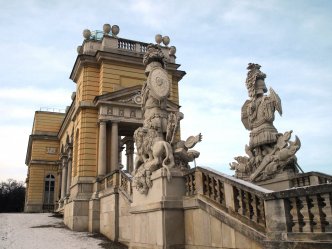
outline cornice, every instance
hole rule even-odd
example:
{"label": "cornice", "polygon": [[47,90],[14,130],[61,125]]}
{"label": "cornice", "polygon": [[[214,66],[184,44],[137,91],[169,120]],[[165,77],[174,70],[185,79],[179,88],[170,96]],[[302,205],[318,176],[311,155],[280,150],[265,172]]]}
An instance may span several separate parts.
{"label": "cornice", "polygon": [[80,72],[83,66],[89,65],[95,67],[97,66],[97,62],[95,56],[96,55],[81,54],[79,55],[78,55],[75,62],[71,73],[69,78],[75,82],[76,83]]}
{"label": "cornice", "polygon": [[[70,75],[70,79],[76,83],[80,72],[83,66],[89,65],[95,67],[99,67],[105,61],[122,63],[127,65],[129,64],[141,67],[143,71],[145,67],[142,61],[144,53],[129,51],[122,50],[110,48],[106,48],[102,52],[101,50],[97,50],[94,55],[88,54],[82,54],[78,55],[74,64],[72,71]],[[167,63],[166,70],[170,71],[176,77],[180,80],[187,72],[179,70],[180,64],[172,63]]]}
{"label": "cornice", "polygon": [[27,150],[26,158],[25,160],[25,164],[28,165],[31,157],[32,142],[35,140],[46,140],[59,141],[58,137],[57,135],[41,134],[31,134],[29,137],[28,145]]}
{"label": "cornice", "polygon": [[68,126],[72,119],[73,114],[75,111],[75,103],[76,98],[74,98],[67,112],[66,111],[66,115],[60,127],[59,131],[57,135],[59,139],[60,139]]}

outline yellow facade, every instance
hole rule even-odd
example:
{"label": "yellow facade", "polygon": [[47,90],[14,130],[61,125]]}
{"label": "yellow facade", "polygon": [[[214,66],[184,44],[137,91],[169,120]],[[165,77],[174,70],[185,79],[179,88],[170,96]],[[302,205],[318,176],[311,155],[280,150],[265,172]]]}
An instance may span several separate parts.
{"label": "yellow facade", "polygon": [[[76,91],[73,95],[71,104],[64,114],[53,112],[36,112],[32,133],[29,143],[26,163],[28,167],[26,211],[42,210],[44,194],[45,177],[50,174],[55,175],[54,207],[61,212],[74,205],[67,205],[77,199],[88,201],[92,195],[97,181],[109,173],[122,167],[121,156],[127,157],[127,166],[132,163],[133,151],[129,151],[129,144],[125,144],[121,147],[121,139],[127,143],[132,143],[132,136],[135,129],[142,125],[142,117],[140,105],[128,101],[127,99],[139,94],[141,87],[146,79],[145,68],[142,62],[144,50],[138,51],[120,49],[117,45],[121,39],[108,36],[104,36],[102,40],[85,40],[78,55],[70,77],[76,84]],[[170,58],[168,54],[168,48],[164,48],[164,53],[168,60],[167,67],[168,77],[171,83],[169,100],[172,108],[179,108],[178,83],[185,73],[176,69],[180,66],[175,63],[175,58]],[[106,150],[106,154],[101,153],[101,123],[105,124],[105,145],[102,150]],[[99,170],[103,156],[107,170],[101,174]],[[136,47],[145,48],[147,44],[133,41]],[[30,204],[39,205],[39,209],[30,208]],[[119,160],[114,158],[114,151],[118,151]],[[45,137],[41,139],[33,138],[36,134]],[[124,152],[120,155],[122,147],[125,147]]]}
{"label": "yellow facade", "polygon": [[[26,200],[25,210],[28,212],[38,212],[51,209],[54,207],[54,202],[58,193],[57,191],[59,182],[58,173],[59,147],[59,141],[57,137],[57,134],[64,117],[63,113],[50,112],[46,111],[37,111],[35,114],[33,128],[29,140],[26,162],[28,169]],[[52,186],[53,191],[50,191],[49,195],[53,195],[48,199],[50,196],[45,195],[46,181],[48,176],[54,176],[54,186]]]}

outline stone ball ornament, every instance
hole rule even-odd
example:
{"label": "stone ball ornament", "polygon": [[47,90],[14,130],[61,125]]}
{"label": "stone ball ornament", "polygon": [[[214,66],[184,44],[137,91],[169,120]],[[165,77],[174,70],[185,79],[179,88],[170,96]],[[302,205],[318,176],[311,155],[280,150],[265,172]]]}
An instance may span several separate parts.
{"label": "stone ball ornament", "polygon": [[175,46],[171,46],[169,51],[169,55],[174,56],[176,53],[176,47]]}
{"label": "stone ball ornament", "polygon": [[170,39],[169,36],[164,36],[163,38],[162,36],[162,41],[165,46],[166,46],[170,43]]}
{"label": "stone ball ornament", "polygon": [[155,41],[158,45],[159,44],[163,41],[163,38],[161,34],[157,34],[155,37]]}
{"label": "stone ball ornament", "polygon": [[118,25],[113,25],[111,29],[112,31],[113,36],[117,36],[119,33],[120,29]]}
{"label": "stone ball ornament", "polygon": [[84,29],[83,32],[83,36],[86,40],[90,39],[91,33],[92,32],[88,29]]}
{"label": "stone ball ornament", "polygon": [[109,34],[111,30],[111,25],[109,24],[104,24],[103,27],[103,31],[105,34]]}

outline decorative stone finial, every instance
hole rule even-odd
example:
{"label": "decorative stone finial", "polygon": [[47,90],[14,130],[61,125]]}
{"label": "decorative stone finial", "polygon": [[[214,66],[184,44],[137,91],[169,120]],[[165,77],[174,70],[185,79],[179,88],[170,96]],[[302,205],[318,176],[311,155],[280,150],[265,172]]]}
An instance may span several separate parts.
{"label": "decorative stone finial", "polygon": [[163,40],[162,35],[158,34],[155,36],[155,40],[157,44],[160,44],[162,41]]}
{"label": "decorative stone finial", "polygon": [[89,40],[91,35],[91,31],[88,29],[84,29],[83,33],[83,37],[87,40]]}
{"label": "decorative stone finial", "polygon": [[104,24],[103,26],[103,30],[106,35],[108,35],[110,33],[111,29],[111,25],[109,24]]}
{"label": "decorative stone finial", "polygon": [[119,33],[120,29],[118,25],[113,25],[112,28],[112,34],[114,37],[118,37],[117,36]]}
{"label": "decorative stone finial", "polygon": [[78,46],[77,49],[77,53],[80,54],[81,54],[82,50],[82,46]]}
{"label": "decorative stone finial", "polygon": [[171,46],[169,51],[169,55],[174,56],[175,56],[176,51],[176,47],[175,46]]}
{"label": "decorative stone finial", "polygon": [[162,41],[166,47],[170,42],[170,38],[168,36],[164,36],[163,38],[162,36]]}

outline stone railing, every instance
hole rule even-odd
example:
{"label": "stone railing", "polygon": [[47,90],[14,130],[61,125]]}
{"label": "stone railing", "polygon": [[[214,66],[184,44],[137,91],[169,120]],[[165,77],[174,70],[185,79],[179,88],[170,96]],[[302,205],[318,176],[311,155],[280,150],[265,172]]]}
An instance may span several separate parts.
{"label": "stone railing", "polygon": [[119,38],[118,41],[118,48],[121,49],[126,50],[133,51],[137,52],[142,53],[146,52],[147,46],[149,44],[140,42],[124,39]]}
{"label": "stone railing", "polygon": [[99,192],[101,192],[105,190],[113,188],[117,188],[121,190],[125,195],[129,201],[132,201],[132,192],[133,194],[132,185],[132,176],[126,172],[121,170],[116,170],[108,174],[99,180],[98,188]]}
{"label": "stone railing", "polygon": [[117,170],[114,171],[106,175],[102,178],[100,179],[99,190],[100,191],[102,191],[109,188],[113,187],[117,185],[116,182],[118,177],[119,171]]}
{"label": "stone railing", "polygon": [[188,196],[198,195],[203,196],[219,206],[223,210],[247,224],[261,231],[265,231],[266,224],[265,223],[264,194],[272,192],[252,184],[209,169],[198,167],[185,174],[186,194]]}
{"label": "stone railing", "polygon": [[[283,237],[283,240],[302,239],[306,236],[314,241],[318,232],[327,240],[332,240],[332,184],[325,184],[301,187],[275,192],[265,189],[250,183],[221,173],[208,168],[197,167],[188,172],[185,176],[186,196],[189,197],[203,198],[212,204],[216,205],[221,211],[226,212],[230,215],[260,232],[264,233],[272,240],[277,240]],[[331,176],[318,173],[315,173],[314,177],[320,177],[329,181]],[[301,175],[303,184],[307,184],[308,175]],[[309,183],[313,183],[310,177]]]}
{"label": "stone railing", "polygon": [[[148,43],[141,42],[132,40],[115,37],[109,36],[104,36],[99,39],[95,39],[85,40],[81,46],[79,46],[77,50],[78,54],[94,55],[98,51],[110,51],[114,52],[116,50],[121,53],[123,52],[127,53],[128,52],[132,53],[139,54],[139,56],[143,56],[143,55],[147,50]],[[171,63],[175,63],[175,56],[169,56],[169,47],[161,46],[161,50],[162,50],[165,56],[169,61]]]}
{"label": "stone railing", "polygon": [[132,196],[133,192],[132,185],[132,176],[128,173],[124,171],[120,171],[120,188],[125,194],[130,201],[132,201]]}
{"label": "stone railing", "polygon": [[136,43],[133,41],[123,39],[119,39],[118,42],[118,48],[121,49],[132,51],[135,51],[136,49]]}
{"label": "stone railing", "polygon": [[282,202],[284,209],[284,220],[286,224],[285,232],[290,233],[319,233],[332,232],[332,184],[324,184],[320,185],[306,187],[286,190],[272,193],[265,196],[265,200],[268,202],[272,201],[277,202]]}
{"label": "stone railing", "polygon": [[299,187],[315,185],[328,183],[332,183],[332,176],[325,174],[317,172],[309,172],[305,173],[299,174],[294,177],[291,179],[290,179],[292,188],[293,187]]}

